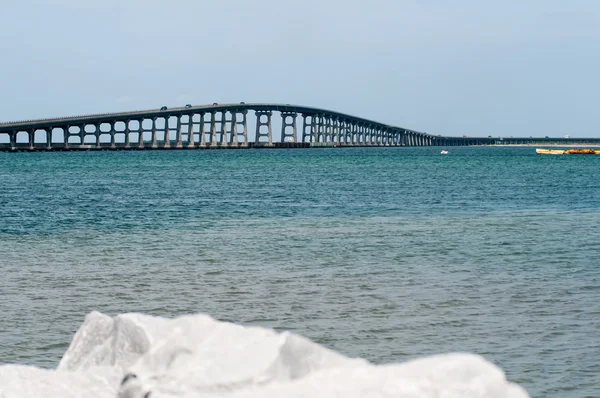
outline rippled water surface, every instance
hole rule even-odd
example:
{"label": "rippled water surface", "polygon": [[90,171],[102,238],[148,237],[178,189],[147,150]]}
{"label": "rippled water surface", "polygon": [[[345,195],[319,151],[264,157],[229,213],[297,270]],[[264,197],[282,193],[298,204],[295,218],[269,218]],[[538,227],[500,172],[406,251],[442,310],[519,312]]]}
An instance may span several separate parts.
{"label": "rippled water surface", "polygon": [[113,152],[0,154],[0,362],[55,367],[86,313],[95,310],[107,313],[140,312],[171,317],[190,312],[207,312],[218,319],[291,330],[348,355],[364,357],[376,363],[396,362],[431,354],[456,351],[476,352],[504,369],[509,379],[521,384],[535,397],[600,397],[600,156],[536,156],[533,148],[470,148],[450,148],[450,156],[439,156],[439,148],[370,148],[291,150]]}

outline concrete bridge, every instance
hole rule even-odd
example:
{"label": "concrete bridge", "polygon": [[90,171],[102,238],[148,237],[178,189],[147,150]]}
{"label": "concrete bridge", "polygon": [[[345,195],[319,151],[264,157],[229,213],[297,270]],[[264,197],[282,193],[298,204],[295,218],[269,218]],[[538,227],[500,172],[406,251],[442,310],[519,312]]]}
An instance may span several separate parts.
{"label": "concrete bridge", "polygon": [[[476,137],[454,137],[433,135],[324,109],[284,104],[241,103],[235,104],[219,104],[156,109],[151,110],[0,123],[0,151],[41,151],[127,149],[178,149],[276,147],[362,146],[444,146],[518,144],[554,144],[559,143],[582,144],[600,144],[600,139],[572,139]],[[273,130],[273,114],[280,114],[278,133]],[[249,115],[255,120],[252,141],[249,132]]]}

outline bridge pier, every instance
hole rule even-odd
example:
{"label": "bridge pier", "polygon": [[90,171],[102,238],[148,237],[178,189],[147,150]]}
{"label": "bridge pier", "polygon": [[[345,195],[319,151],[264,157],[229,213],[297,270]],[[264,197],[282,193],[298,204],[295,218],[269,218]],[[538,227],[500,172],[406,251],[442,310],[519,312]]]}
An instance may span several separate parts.
{"label": "bridge pier", "polygon": [[154,149],[158,148],[157,137],[157,131],[156,122],[157,118],[155,117],[153,117],[151,118],[152,122],[152,128],[151,132],[152,136],[151,148]]}
{"label": "bridge pier", "polygon": [[145,119],[143,118],[142,118],[137,121],[139,121],[138,136],[138,149],[144,149],[144,130],[143,123]]}
{"label": "bridge pier", "polygon": [[70,138],[69,126],[68,125],[60,127],[63,131],[63,148],[64,150],[68,150],[69,148],[69,136]]}
{"label": "bridge pier", "polygon": [[13,131],[9,133],[10,147],[11,151],[14,151],[16,148],[16,139],[17,131],[14,131],[13,129]]}
{"label": "bridge pier", "polygon": [[179,115],[178,117],[177,115],[176,134],[176,143],[175,147],[178,148],[183,148],[182,135],[182,128],[181,115]]}
{"label": "bridge pier", "polygon": [[[313,133],[312,132],[312,128],[314,121],[314,116],[310,115],[303,115],[302,118],[303,118],[302,135],[302,141],[303,143],[307,142],[311,142],[312,140]],[[307,122],[308,118],[310,118],[310,122]]]}
{"label": "bridge pier", "polygon": [[125,135],[125,148],[129,149],[131,147],[130,126],[131,121],[128,119],[126,119],[125,122],[125,127],[124,131]]}
{"label": "bridge pier", "polygon": [[227,118],[227,113],[226,111],[222,111],[221,113],[220,111],[221,116],[220,121],[219,140],[218,144],[220,145],[218,146],[228,146],[227,131],[227,125],[228,121]]}
{"label": "bridge pier", "polygon": [[168,115],[163,118],[164,120],[163,139],[163,143],[162,147],[165,149],[169,149],[171,147],[170,144],[170,126],[169,124],[170,118]]}
{"label": "bridge pier", "polygon": [[216,147],[217,145],[217,138],[216,117],[216,112],[212,111],[214,112],[210,112],[211,116],[210,125],[210,146],[212,147]]}
{"label": "bridge pier", "polygon": [[331,121],[329,117],[325,115],[323,115],[323,135],[322,133],[323,139],[323,143],[326,143],[331,142]]}
{"label": "bridge pier", "polygon": [[[206,137],[205,114],[203,111],[201,114],[200,112],[199,129],[199,147],[204,148],[206,147]],[[194,139],[194,129],[193,114],[192,116],[191,122],[192,124],[192,137],[189,144],[192,148],[195,146]]]}
{"label": "bridge pier", "polygon": [[116,144],[115,133],[116,135],[115,126],[115,122],[111,122],[109,123],[110,127],[109,135],[110,137],[110,147],[111,149],[115,149],[116,148]]}
{"label": "bridge pier", "polygon": [[[296,142],[297,138],[297,134],[296,123],[297,113],[291,112],[282,111],[281,114],[282,119],[281,128],[281,143],[286,142],[286,139],[289,138],[288,142]],[[291,132],[287,132],[289,127],[291,127]]]}
{"label": "bridge pier", "polygon": [[47,128],[45,129],[46,135],[46,150],[51,150],[52,148],[51,144],[52,140],[51,128]]}
{"label": "bridge pier", "polygon": [[315,142],[320,143],[318,142],[323,142],[324,130],[324,119],[322,115],[318,114],[316,116],[316,122],[315,129],[316,127],[315,134],[316,132]]}
{"label": "bridge pier", "polygon": [[[193,149],[196,147],[195,144],[195,133],[194,131],[195,127],[193,119],[195,115],[194,113],[191,113],[187,115],[188,117],[188,121],[185,125],[184,123],[181,124],[187,126],[187,141],[185,147],[185,148],[189,149]],[[182,146],[183,148],[183,144],[182,142]]]}
{"label": "bridge pier", "polygon": [[[261,144],[260,138],[266,137],[268,141],[267,142],[267,146],[272,146],[272,119],[271,121],[272,111],[256,111],[255,114],[257,119],[256,124],[256,129],[255,144]],[[266,133],[262,133],[261,129],[264,125],[268,128]],[[266,121],[262,120],[264,115],[266,117]]]}
{"label": "bridge pier", "polygon": [[[242,128],[242,132],[241,134],[242,142],[241,146],[247,147],[249,143],[248,138],[247,114],[247,109],[242,111],[235,111],[238,113],[242,115],[242,120],[236,123],[238,123]],[[240,137],[238,135],[238,146],[239,144],[239,139]],[[237,121],[237,117],[236,120]]]}
{"label": "bridge pier", "polygon": [[346,120],[342,119],[338,122],[340,122],[340,145],[344,146],[348,145],[348,125]]}
{"label": "bridge pier", "polygon": [[[228,145],[232,145],[236,147],[238,146],[238,142],[237,121],[236,122],[237,116],[235,111],[231,111],[231,118],[229,121],[230,125],[230,129],[228,133],[229,135]],[[226,137],[224,138],[227,138],[227,128],[226,131]]]}
{"label": "bridge pier", "polygon": [[356,124],[354,123],[350,125],[351,131],[351,145],[358,145],[359,143],[359,126]]}
{"label": "bridge pier", "polygon": [[340,129],[341,129],[340,125],[340,121],[338,117],[333,118],[333,141],[336,145],[340,145],[341,143],[341,138]]}

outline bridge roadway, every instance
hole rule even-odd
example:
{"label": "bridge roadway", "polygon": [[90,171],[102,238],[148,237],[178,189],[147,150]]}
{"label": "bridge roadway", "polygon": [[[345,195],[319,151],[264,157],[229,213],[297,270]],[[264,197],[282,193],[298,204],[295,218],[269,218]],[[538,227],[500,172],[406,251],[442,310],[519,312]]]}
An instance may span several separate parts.
{"label": "bridge roadway", "polygon": [[[174,108],[102,114],[0,123],[0,151],[31,151],[129,149],[177,149],[275,147],[360,146],[438,146],[524,144],[550,145],[555,144],[600,145],[600,138],[570,138],[566,139],[548,138],[457,137],[433,135],[324,109],[286,104],[250,103],[238,103],[180,107]],[[248,111],[254,111],[256,117],[254,141],[249,142]],[[273,111],[281,114],[281,134],[274,138],[272,122]],[[299,115],[303,119],[299,136],[297,129],[297,119]]]}

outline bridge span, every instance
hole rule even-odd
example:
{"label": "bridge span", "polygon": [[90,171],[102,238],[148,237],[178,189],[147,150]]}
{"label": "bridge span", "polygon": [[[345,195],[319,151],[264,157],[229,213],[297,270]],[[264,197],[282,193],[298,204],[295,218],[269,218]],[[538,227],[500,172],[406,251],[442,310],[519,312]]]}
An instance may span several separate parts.
{"label": "bridge span", "polygon": [[[437,146],[523,144],[553,144],[560,143],[583,144],[600,144],[600,139],[587,139],[573,138],[569,140],[542,138],[458,137],[433,135],[324,109],[286,104],[248,103],[237,103],[179,107],[148,110],[0,123],[0,151],[44,151],[130,149],[191,149],[271,147],[367,146]],[[273,131],[273,117],[276,113],[280,115],[278,132]],[[250,116],[254,121],[253,131],[248,130]]]}

